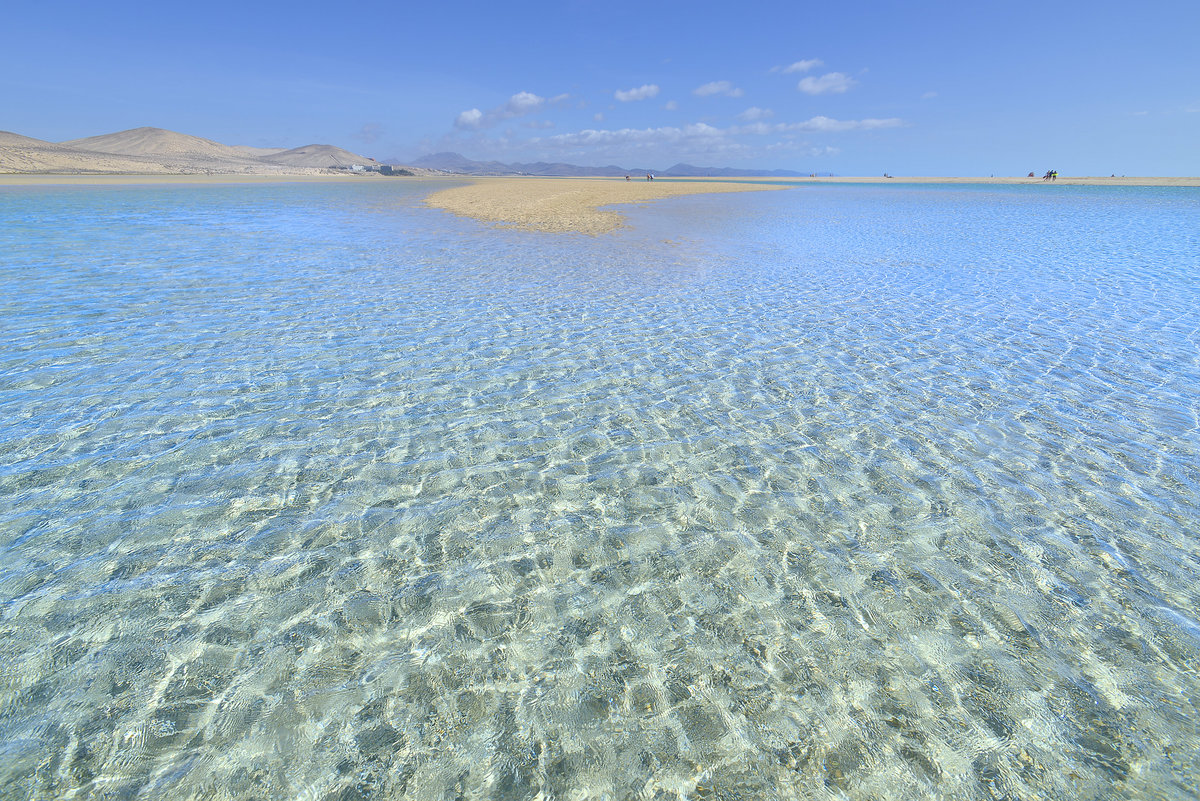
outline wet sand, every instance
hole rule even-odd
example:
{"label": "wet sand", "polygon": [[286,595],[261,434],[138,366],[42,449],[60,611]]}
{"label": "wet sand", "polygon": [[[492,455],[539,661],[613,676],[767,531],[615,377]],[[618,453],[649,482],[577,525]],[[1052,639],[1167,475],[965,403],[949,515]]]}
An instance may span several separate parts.
{"label": "wet sand", "polygon": [[760,183],[742,183],[731,181],[654,181],[607,178],[573,179],[541,178],[473,178],[471,183],[434,192],[425,201],[431,206],[483,221],[547,232],[577,232],[594,235],[612,231],[624,225],[624,215],[607,207],[620,204],[636,203],[685,195],[781,189],[786,187]]}

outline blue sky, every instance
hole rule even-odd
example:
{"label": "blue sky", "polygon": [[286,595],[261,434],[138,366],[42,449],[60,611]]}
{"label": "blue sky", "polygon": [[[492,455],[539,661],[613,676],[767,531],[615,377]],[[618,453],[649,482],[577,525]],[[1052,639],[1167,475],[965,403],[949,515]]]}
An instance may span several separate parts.
{"label": "blue sky", "polygon": [[274,2],[142,3],[15,0],[6,12],[4,42],[0,50],[0,129],[57,142],[149,124],[233,144],[291,147],[326,141],[375,158],[405,160],[447,149],[481,160],[552,161],[661,169],[680,161],[699,165],[790,169],[850,175],[1010,175],[1055,168],[1065,175],[1200,175],[1200,0],[1054,2],[963,0],[956,2],[642,2],[575,0],[519,3],[422,3],[344,2],[314,5]]}

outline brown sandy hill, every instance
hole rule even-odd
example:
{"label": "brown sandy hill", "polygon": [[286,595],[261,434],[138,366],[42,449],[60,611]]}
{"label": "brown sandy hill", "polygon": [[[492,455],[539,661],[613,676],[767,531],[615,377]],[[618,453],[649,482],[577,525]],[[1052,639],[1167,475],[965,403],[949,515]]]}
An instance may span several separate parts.
{"label": "brown sandy hill", "polygon": [[155,174],[167,172],[179,172],[178,168],[152,157],[132,156],[85,151],[8,132],[0,132],[0,173],[58,173],[99,174],[110,173]]}
{"label": "brown sandy hill", "polygon": [[144,127],[119,132],[56,143],[39,140],[9,132],[0,132],[0,173],[56,174],[261,175],[321,175],[340,174],[353,165],[377,165],[375,160],[334,146],[316,144],[294,149],[229,146],[211,140],[158,128]]}
{"label": "brown sandy hill", "polygon": [[222,160],[229,159],[240,161],[248,158],[229,146],[198,137],[157,128],[143,127],[125,131],[63,142],[62,146],[103,153],[136,156],[152,156],[171,159],[196,158],[207,160]]}
{"label": "brown sandy hill", "polygon": [[49,142],[6,131],[0,131],[0,146],[37,147],[50,147],[54,145]]}
{"label": "brown sandy hill", "polygon": [[229,147],[244,157],[259,159],[266,156],[273,155],[284,152],[287,148],[258,147],[245,145],[234,145]]}
{"label": "brown sandy hill", "polygon": [[354,165],[371,165],[376,163],[374,159],[362,156],[332,145],[313,144],[262,157],[258,160],[266,163],[296,167],[325,168],[340,167],[345,168]]}

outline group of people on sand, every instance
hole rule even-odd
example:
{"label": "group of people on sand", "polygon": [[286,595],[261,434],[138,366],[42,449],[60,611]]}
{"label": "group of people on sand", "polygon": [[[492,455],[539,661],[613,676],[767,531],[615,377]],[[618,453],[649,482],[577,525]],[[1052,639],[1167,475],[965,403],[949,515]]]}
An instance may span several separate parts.
{"label": "group of people on sand", "polygon": [[[646,173],[646,181],[653,181],[655,176],[651,173]],[[626,181],[630,181],[631,179],[629,175],[625,175]]]}
{"label": "group of people on sand", "polygon": [[1048,170],[1042,178],[1043,181],[1056,181],[1058,175],[1057,170]]}

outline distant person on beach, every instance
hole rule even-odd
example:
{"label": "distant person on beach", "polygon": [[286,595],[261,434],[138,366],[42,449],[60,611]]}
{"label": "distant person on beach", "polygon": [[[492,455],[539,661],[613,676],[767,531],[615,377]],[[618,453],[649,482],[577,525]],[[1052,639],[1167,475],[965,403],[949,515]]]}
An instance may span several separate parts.
{"label": "distant person on beach", "polygon": [[631,179],[629,175],[626,175],[625,178],[625,179],[628,183]]}

